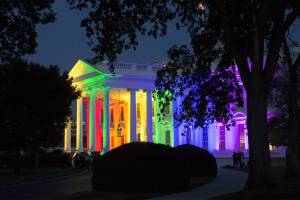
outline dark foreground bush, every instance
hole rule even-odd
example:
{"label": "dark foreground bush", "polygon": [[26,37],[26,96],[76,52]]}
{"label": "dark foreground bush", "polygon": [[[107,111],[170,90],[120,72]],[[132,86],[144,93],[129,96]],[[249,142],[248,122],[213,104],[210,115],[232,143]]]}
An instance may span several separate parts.
{"label": "dark foreground bush", "polygon": [[137,142],[138,143],[130,143],[119,147],[107,153],[99,159],[95,167],[92,178],[92,185],[94,190],[98,190],[116,192],[166,192],[181,191],[189,188],[190,178],[182,160],[175,152],[172,148],[167,146],[158,144]]}
{"label": "dark foreground bush", "polygon": [[184,157],[185,161],[190,168],[190,172],[192,177],[215,177],[217,173],[217,165],[215,157],[206,150],[203,149],[192,145],[182,145],[174,148],[175,152]]}

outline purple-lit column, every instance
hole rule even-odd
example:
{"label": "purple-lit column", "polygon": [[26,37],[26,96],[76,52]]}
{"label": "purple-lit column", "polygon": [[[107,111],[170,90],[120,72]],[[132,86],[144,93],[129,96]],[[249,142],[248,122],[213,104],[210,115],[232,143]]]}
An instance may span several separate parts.
{"label": "purple-lit column", "polygon": [[147,93],[147,101],[146,99],[147,107],[147,113],[146,111],[147,119],[147,142],[153,142],[152,131],[152,91],[148,90]]}
{"label": "purple-lit column", "polygon": [[104,90],[104,94],[103,111],[103,118],[104,116],[103,123],[103,150],[107,151],[106,152],[110,151],[110,89],[109,87],[105,87]]}
{"label": "purple-lit column", "polygon": [[131,137],[130,142],[135,142],[136,140],[136,90],[134,89],[130,89],[130,135]]}

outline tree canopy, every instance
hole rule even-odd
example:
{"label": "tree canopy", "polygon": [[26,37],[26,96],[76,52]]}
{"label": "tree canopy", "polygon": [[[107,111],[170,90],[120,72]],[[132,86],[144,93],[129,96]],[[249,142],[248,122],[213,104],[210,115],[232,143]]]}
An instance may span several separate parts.
{"label": "tree canopy", "polygon": [[[166,35],[169,22],[175,20],[177,29],[186,28],[191,38],[191,48],[188,52],[184,46],[174,47],[170,50],[171,66],[164,71],[163,79],[167,79],[167,83],[173,83],[169,81],[170,77],[186,81],[182,86],[193,86],[187,82],[192,82],[201,78],[196,84],[194,93],[199,93],[187,100],[186,116],[192,118],[194,108],[198,109],[202,108],[191,102],[195,100],[201,102],[203,97],[199,92],[203,92],[203,87],[210,77],[206,75],[212,73],[211,67],[213,62],[217,62],[215,71],[222,71],[221,85],[222,92],[218,95],[218,86],[209,91],[216,94],[210,100],[218,102],[218,98],[224,97],[223,93],[234,95],[235,93],[228,81],[223,83],[223,79],[235,78],[230,73],[229,67],[236,65],[247,94],[247,123],[249,142],[250,167],[247,188],[267,188],[272,187],[271,166],[267,130],[267,100],[274,72],[276,68],[282,43],[289,28],[300,15],[300,0],[280,0],[276,1],[268,0],[166,0],[103,0],[99,1],[89,0],[65,0],[75,9],[87,9],[90,13],[80,24],[86,29],[86,34],[92,49],[95,53],[95,60],[106,58],[113,62],[123,50],[130,48],[135,49],[138,44],[137,34],[148,35],[155,37]],[[168,85],[163,82],[162,89],[169,89]],[[225,100],[221,103],[214,104],[218,106],[231,101]],[[194,119],[204,119],[198,113]],[[238,98],[227,98],[233,100]],[[226,108],[222,110],[227,112]]]}
{"label": "tree canopy", "polygon": [[41,24],[46,24],[55,21],[55,14],[52,9],[52,5],[55,0],[21,0],[1,0],[0,5],[0,63],[8,63],[13,60],[18,58],[26,54],[30,54],[34,53],[37,45],[36,37],[37,39],[36,25]]}
{"label": "tree canopy", "polygon": [[1,146],[2,150],[35,150],[41,147],[52,147],[57,146],[61,142],[66,122],[71,113],[70,107],[72,101],[76,99],[81,94],[72,85],[72,80],[68,77],[67,72],[61,75],[57,66],[50,66],[47,68],[38,64],[30,63],[20,60],[18,60],[10,64],[4,65],[0,69],[0,107],[1,111],[0,116],[0,122]]}

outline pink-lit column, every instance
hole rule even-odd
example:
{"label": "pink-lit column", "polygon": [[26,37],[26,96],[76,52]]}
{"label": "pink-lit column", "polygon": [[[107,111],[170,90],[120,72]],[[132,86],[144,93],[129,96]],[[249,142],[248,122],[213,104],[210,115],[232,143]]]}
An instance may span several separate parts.
{"label": "pink-lit column", "polygon": [[93,91],[91,91],[89,95],[90,99],[89,110],[89,147],[90,151],[94,151],[96,150],[95,133],[95,92]]}

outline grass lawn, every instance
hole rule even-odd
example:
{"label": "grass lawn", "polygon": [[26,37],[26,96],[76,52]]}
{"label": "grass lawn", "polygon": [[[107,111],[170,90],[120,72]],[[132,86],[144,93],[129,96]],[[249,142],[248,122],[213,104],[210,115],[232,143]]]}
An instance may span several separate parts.
{"label": "grass lawn", "polygon": [[[272,169],[272,173],[275,180],[278,186],[278,190],[272,190],[248,191],[242,191],[223,195],[212,198],[210,199],[213,200],[241,200],[239,199],[246,200],[254,200],[252,199],[259,200],[299,200],[300,198],[300,181],[298,180],[289,180],[283,179],[283,176],[285,168],[284,166],[279,166],[277,167],[273,167]],[[247,174],[247,169],[237,169],[235,170],[243,171]],[[234,170],[236,169],[231,169]]]}
{"label": "grass lawn", "polygon": [[0,186],[3,186],[15,184],[29,182],[47,179],[49,178],[53,178],[61,176],[73,174],[81,171],[80,169],[76,169],[70,168],[71,169],[53,168],[38,168],[36,169],[21,169],[21,174],[19,175],[15,175],[13,170],[7,169],[0,169]]}
{"label": "grass lawn", "polygon": [[[167,195],[171,193],[117,193],[109,192],[93,191],[89,191],[87,192],[82,192],[63,196],[55,198],[50,198],[52,199],[51,200],[99,200],[99,199],[104,200],[139,200],[161,196]],[[191,181],[191,189],[197,187],[199,187],[208,183],[214,180],[216,178],[192,178]],[[46,198],[43,198],[43,200],[50,200]]]}

